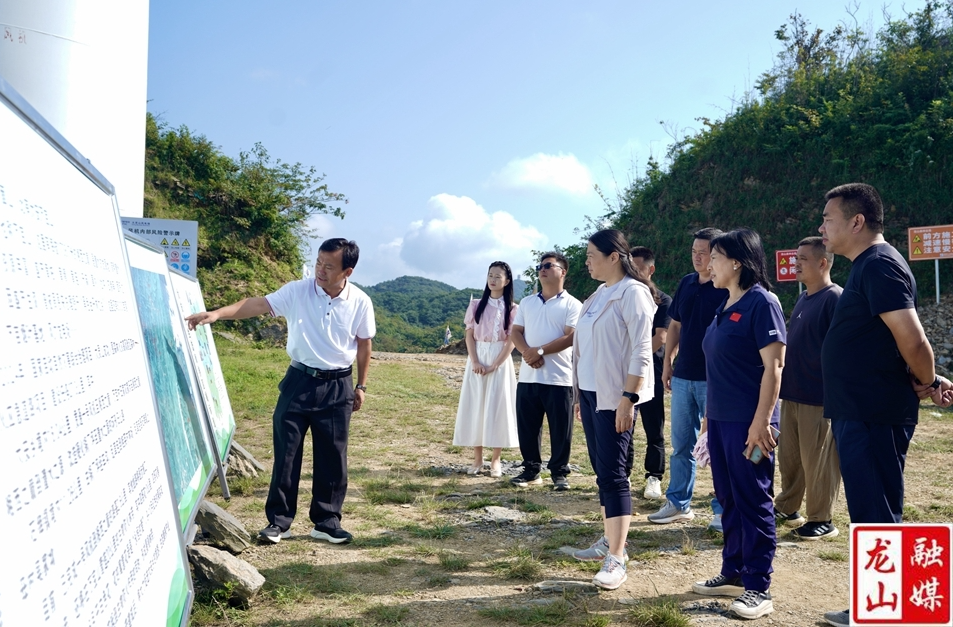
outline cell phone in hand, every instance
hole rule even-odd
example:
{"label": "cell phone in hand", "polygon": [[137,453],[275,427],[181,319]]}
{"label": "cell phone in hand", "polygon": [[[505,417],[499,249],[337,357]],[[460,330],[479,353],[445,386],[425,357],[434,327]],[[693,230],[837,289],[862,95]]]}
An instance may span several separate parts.
{"label": "cell phone in hand", "polygon": [[[756,445],[752,450],[750,457],[748,458],[752,463],[757,464],[764,458],[764,454],[760,447]],[[778,429],[772,426],[771,427],[771,433],[777,444],[780,433]],[[742,452],[744,456],[747,451],[747,446]]]}

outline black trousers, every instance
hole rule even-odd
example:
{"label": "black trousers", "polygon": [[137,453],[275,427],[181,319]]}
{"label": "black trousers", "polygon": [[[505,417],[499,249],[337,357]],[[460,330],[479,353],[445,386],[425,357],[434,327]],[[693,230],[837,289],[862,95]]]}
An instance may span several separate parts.
{"label": "black trousers", "polygon": [[571,447],[573,426],[572,407],[572,387],[535,383],[518,383],[516,397],[518,439],[523,460],[524,469],[539,474],[542,465],[541,456],[543,416],[547,416],[550,434],[551,456],[547,466],[553,477],[566,476],[570,473],[569,462]]}
{"label": "black trousers", "polygon": [[271,483],[265,509],[268,522],[287,530],[295,518],[305,435],[311,429],[314,464],[310,518],[315,525],[330,528],[340,528],[341,510],[347,489],[347,451],[349,426],[354,397],[351,375],[333,380],[318,379],[290,367],[279,385],[280,393],[273,417],[274,464]]}
{"label": "black trousers", "polygon": [[[650,401],[638,406],[639,412],[647,443],[644,461],[645,477],[651,476],[662,479],[665,469],[665,450],[664,427],[665,421],[664,398],[664,388],[660,379],[655,380],[655,397]],[[635,456],[634,445],[634,437],[629,444],[626,466],[626,474],[630,476],[634,463]]]}

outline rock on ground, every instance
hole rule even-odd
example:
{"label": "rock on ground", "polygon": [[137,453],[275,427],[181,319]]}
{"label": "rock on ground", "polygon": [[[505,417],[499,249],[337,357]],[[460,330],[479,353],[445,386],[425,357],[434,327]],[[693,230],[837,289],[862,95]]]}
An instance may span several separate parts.
{"label": "rock on ground", "polygon": [[229,601],[242,606],[248,606],[265,582],[265,578],[250,564],[226,552],[207,545],[193,545],[188,548],[188,557],[193,566],[196,577],[201,581],[218,588],[231,588],[233,596]]}
{"label": "rock on ground", "polygon": [[196,517],[196,521],[208,536],[213,544],[234,554],[239,554],[251,545],[251,536],[241,523],[233,516],[217,505],[208,501],[203,500],[200,504]]}

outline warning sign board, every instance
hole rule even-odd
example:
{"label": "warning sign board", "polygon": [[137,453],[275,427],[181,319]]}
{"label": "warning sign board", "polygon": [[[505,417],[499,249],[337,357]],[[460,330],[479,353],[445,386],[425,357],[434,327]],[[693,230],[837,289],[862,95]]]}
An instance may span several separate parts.
{"label": "warning sign board", "polygon": [[776,279],[778,282],[789,281],[796,281],[796,275],[795,266],[797,254],[797,249],[789,250],[776,250]]}
{"label": "warning sign board", "polygon": [[164,250],[169,267],[196,278],[196,262],[197,248],[189,242],[197,242],[198,228],[198,221],[169,220],[152,218],[122,218],[122,225],[125,230],[139,238],[151,242]]}
{"label": "warning sign board", "polygon": [[953,258],[953,225],[914,227],[908,229],[908,257],[909,261],[915,261]]}

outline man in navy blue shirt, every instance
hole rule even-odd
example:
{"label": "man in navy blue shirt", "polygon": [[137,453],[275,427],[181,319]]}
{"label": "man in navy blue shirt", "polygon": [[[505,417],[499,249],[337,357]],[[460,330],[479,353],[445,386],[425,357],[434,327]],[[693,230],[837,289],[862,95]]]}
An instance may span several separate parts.
{"label": "man in navy blue shirt", "polygon": [[[671,320],[667,334],[662,379],[665,388],[671,391],[671,436],[673,452],[670,458],[670,482],[666,494],[666,502],[659,511],[648,516],[649,521],[660,524],[695,518],[690,506],[695,483],[696,463],[693,453],[705,414],[707,395],[705,356],[702,350],[702,341],[718,307],[726,300],[728,293],[726,289],[716,289],[710,279],[710,241],[723,233],[717,229],[707,228],[695,232],[692,247],[692,261],[695,272],[688,274],[681,280],[673,298],[669,313]],[[711,528],[721,532],[721,507],[714,498],[712,504],[714,515]]]}
{"label": "man in navy blue shirt", "polygon": [[[827,251],[844,256],[854,262],[822,348],[822,368],[824,383],[824,415],[831,420],[851,523],[898,523],[902,521],[905,458],[918,418],[919,399],[931,398],[936,405],[947,407],[953,404],[953,383],[935,374],[934,354],[916,313],[916,283],[907,263],[895,248],[884,241],[883,233],[883,203],[877,191],[869,184],[853,183],[839,186],[827,192],[820,231]],[[825,613],[825,618],[832,626],[850,625],[847,611]]]}
{"label": "man in navy blue shirt", "polygon": [[[829,279],[834,255],[826,251],[822,238],[815,236],[802,239],[798,245],[795,269],[797,278],[806,288],[794,307],[788,327],[787,348],[780,390],[782,400],[778,460],[782,489],[774,501],[778,524],[800,525],[792,533],[801,539],[812,540],[836,536],[839,532],[832,522],[832,509],[840,488],[840,469],[829,421],[824,417],[821,348],[831,322],[836,304],[843,290]],[[806,494],[807,521],[797,512]]]}

